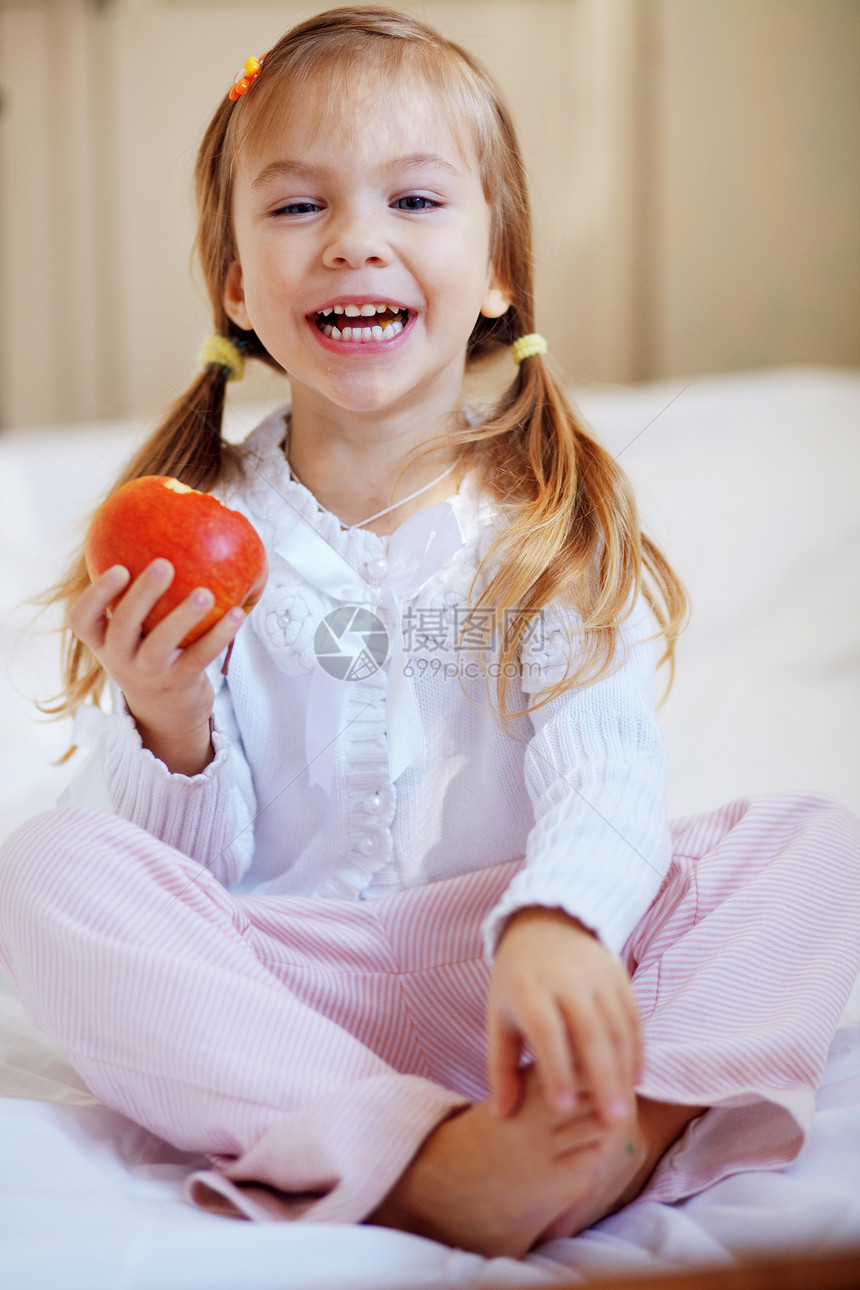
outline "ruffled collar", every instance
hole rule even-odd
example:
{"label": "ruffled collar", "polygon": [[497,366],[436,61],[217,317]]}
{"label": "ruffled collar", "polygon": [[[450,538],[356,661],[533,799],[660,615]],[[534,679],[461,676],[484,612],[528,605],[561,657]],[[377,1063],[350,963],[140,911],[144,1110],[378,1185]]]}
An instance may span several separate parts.
{"label": "ruffled collar", "polygon": [[[294,528],[297,520],[307,524],[354,567],[362,566],[373,560],[387,556],[392,538],[409,524],[407,519],[391,536],[380,536],[368,529],[343,527],[339,518],[320,504],[312,492],[292,476],[284,450],[284,444],[289,408],[283,407],[270,414],[248,437],[242,446],[246,469],[241,498],[256,520],[262,521],[274,546]],[[480,491],[476,471],[471,470],[463,478],[456,493],[425,510],[453,507],[468,543],[474,540],[499,518],[496,505]]]}
{"label": "ruffled collar", "polygon": [[[423,729],[412,678],[404,650],[401,616],[405,602],[442,576],[472,579],[480,546],[488,538],[497,509],[478,494],[474,471],[467,475],[456,494],[409,517],[388,537],[361,528],[344,529],[337,516],[321,507],[311,492],[291,475],[284,451],[285,414],[283,409],[269,416],[246,440],[243,507],[268,546],[283,561],[251,617],[256,629],[274,650],[277,663],[284,671],[293,665],[291,657],[298,651],[311,676],[306,718],[306,750],[310,781],[331,792],[333,781],[333,751],[342,723],[348,688],[338,671],[319,665],[317,631],[332,620],[330,631],[338,628],[343,612],[351,619],[357,612],[369,630],[386,639],[387,660],[376,667],[385,686],[385,717],[390,776],[393,782],[408,768],[424,765]],[[313,647],[301,622],[294,622],[298,594],[319,600],[317,615],[305,614],[314,633]]]}

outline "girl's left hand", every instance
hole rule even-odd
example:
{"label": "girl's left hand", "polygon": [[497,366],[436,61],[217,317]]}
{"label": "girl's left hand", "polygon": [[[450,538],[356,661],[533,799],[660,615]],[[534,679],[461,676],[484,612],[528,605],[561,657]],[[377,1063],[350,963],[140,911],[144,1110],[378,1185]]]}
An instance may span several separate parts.
{"label": "girl's left hand", "polygon": [[520,1059],[523,1042],[530,1048],[546,1100],[554,1111],[571,1113],[585,1090],[593,1095],[598,1117],[607,1127],[624,1119],[632,1111],[635,1082],[643,1060],[642,1036],[637,1007],[626,971],[593,934],[561,910],[535,907],[518,911],[508,923],[497,950],[488,1001],[489,1067],[493,1110],[501,1119],[514,1113],[522,1099],[523,1077]]}

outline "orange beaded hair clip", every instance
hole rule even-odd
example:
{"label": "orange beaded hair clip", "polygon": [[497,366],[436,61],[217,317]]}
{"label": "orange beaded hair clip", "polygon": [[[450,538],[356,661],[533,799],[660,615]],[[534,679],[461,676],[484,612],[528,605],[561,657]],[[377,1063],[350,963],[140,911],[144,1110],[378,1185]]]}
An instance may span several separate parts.
{"label": "orange beaded hair clip", "polygon": [[251,57],[247,59],[241,72],[235,77],[233,85],[229,92],[229,98],[234,102],[246,93],[259,74],[262,67],[265,55],[259,58]]}

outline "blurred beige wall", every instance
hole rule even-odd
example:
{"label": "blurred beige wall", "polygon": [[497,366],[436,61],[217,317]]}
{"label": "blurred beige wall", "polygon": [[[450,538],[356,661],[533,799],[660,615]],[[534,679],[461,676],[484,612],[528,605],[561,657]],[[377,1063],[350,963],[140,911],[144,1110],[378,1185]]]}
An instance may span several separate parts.
{"label": "blurred beige wall", "polygon": [[[403,4],[467,46],[489,65],[511,100],[533,182],[537,231],[538,320],[562,372],[571,382],[613,382],[795,362],[858,365],[860,352],[860,0],[430,0]],[[208,319],[202,290],[189,271],[193,229],[189,181],[196,145],[212,109],[249,53],[264,51],[288,26],[325,6],[275,0],[0,0],[0,425],[44,424],[153,412],[188,384]],[[263,372],[237,389],[238,397],[279,398],[278,378]]]}

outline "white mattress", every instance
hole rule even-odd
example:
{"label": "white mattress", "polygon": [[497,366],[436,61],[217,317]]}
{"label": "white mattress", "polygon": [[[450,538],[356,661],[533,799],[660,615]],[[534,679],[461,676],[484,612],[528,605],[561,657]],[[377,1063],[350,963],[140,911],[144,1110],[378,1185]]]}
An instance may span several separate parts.
{"label": "white mattress", "polygon": [[[677,682],[662,714],[669,760],[669,807],[673,816],[706,809],[738,795],[801,788],[823,791],[860,811],[860,510],[860,371],[791,368],[579,393],[582,408],[636,483],[646,523],[686,580],[694,602],[694,621],[681,646]],[[636,1204],[574,1240],[555,1242],[521,1262],[487,1261],[413,1237],[371,1228],[249,1224],[199,1213],[183,1200],[181,1187],[192,1162],[91,1099],[57,1047],[24,1019],[8,981],[0,984],[0,1284],[42,1290],[176,1290],[362,1289],[547,1285],[559,1279],[732,1262],[752,1252],[793,1251],[809,1254],[860,1244],[860,1035],[857,991],[834,1043],[809,1148],[793,1166],[779,1173],[738,1175],[678,1207]],[[31,613],[19,603],[54,578],[75,534],[75,519],[97,501],[145,427],[134,423],[0,434],[0,781],[0,839],[22,820],[53,802],[70,770],[50,767],[68,740],[68,728],[35,722],[30,698],[56,689],[55,641],[19,636]],[[259,410],[239,409],[232,417],[232,437],[250,427]]]}

